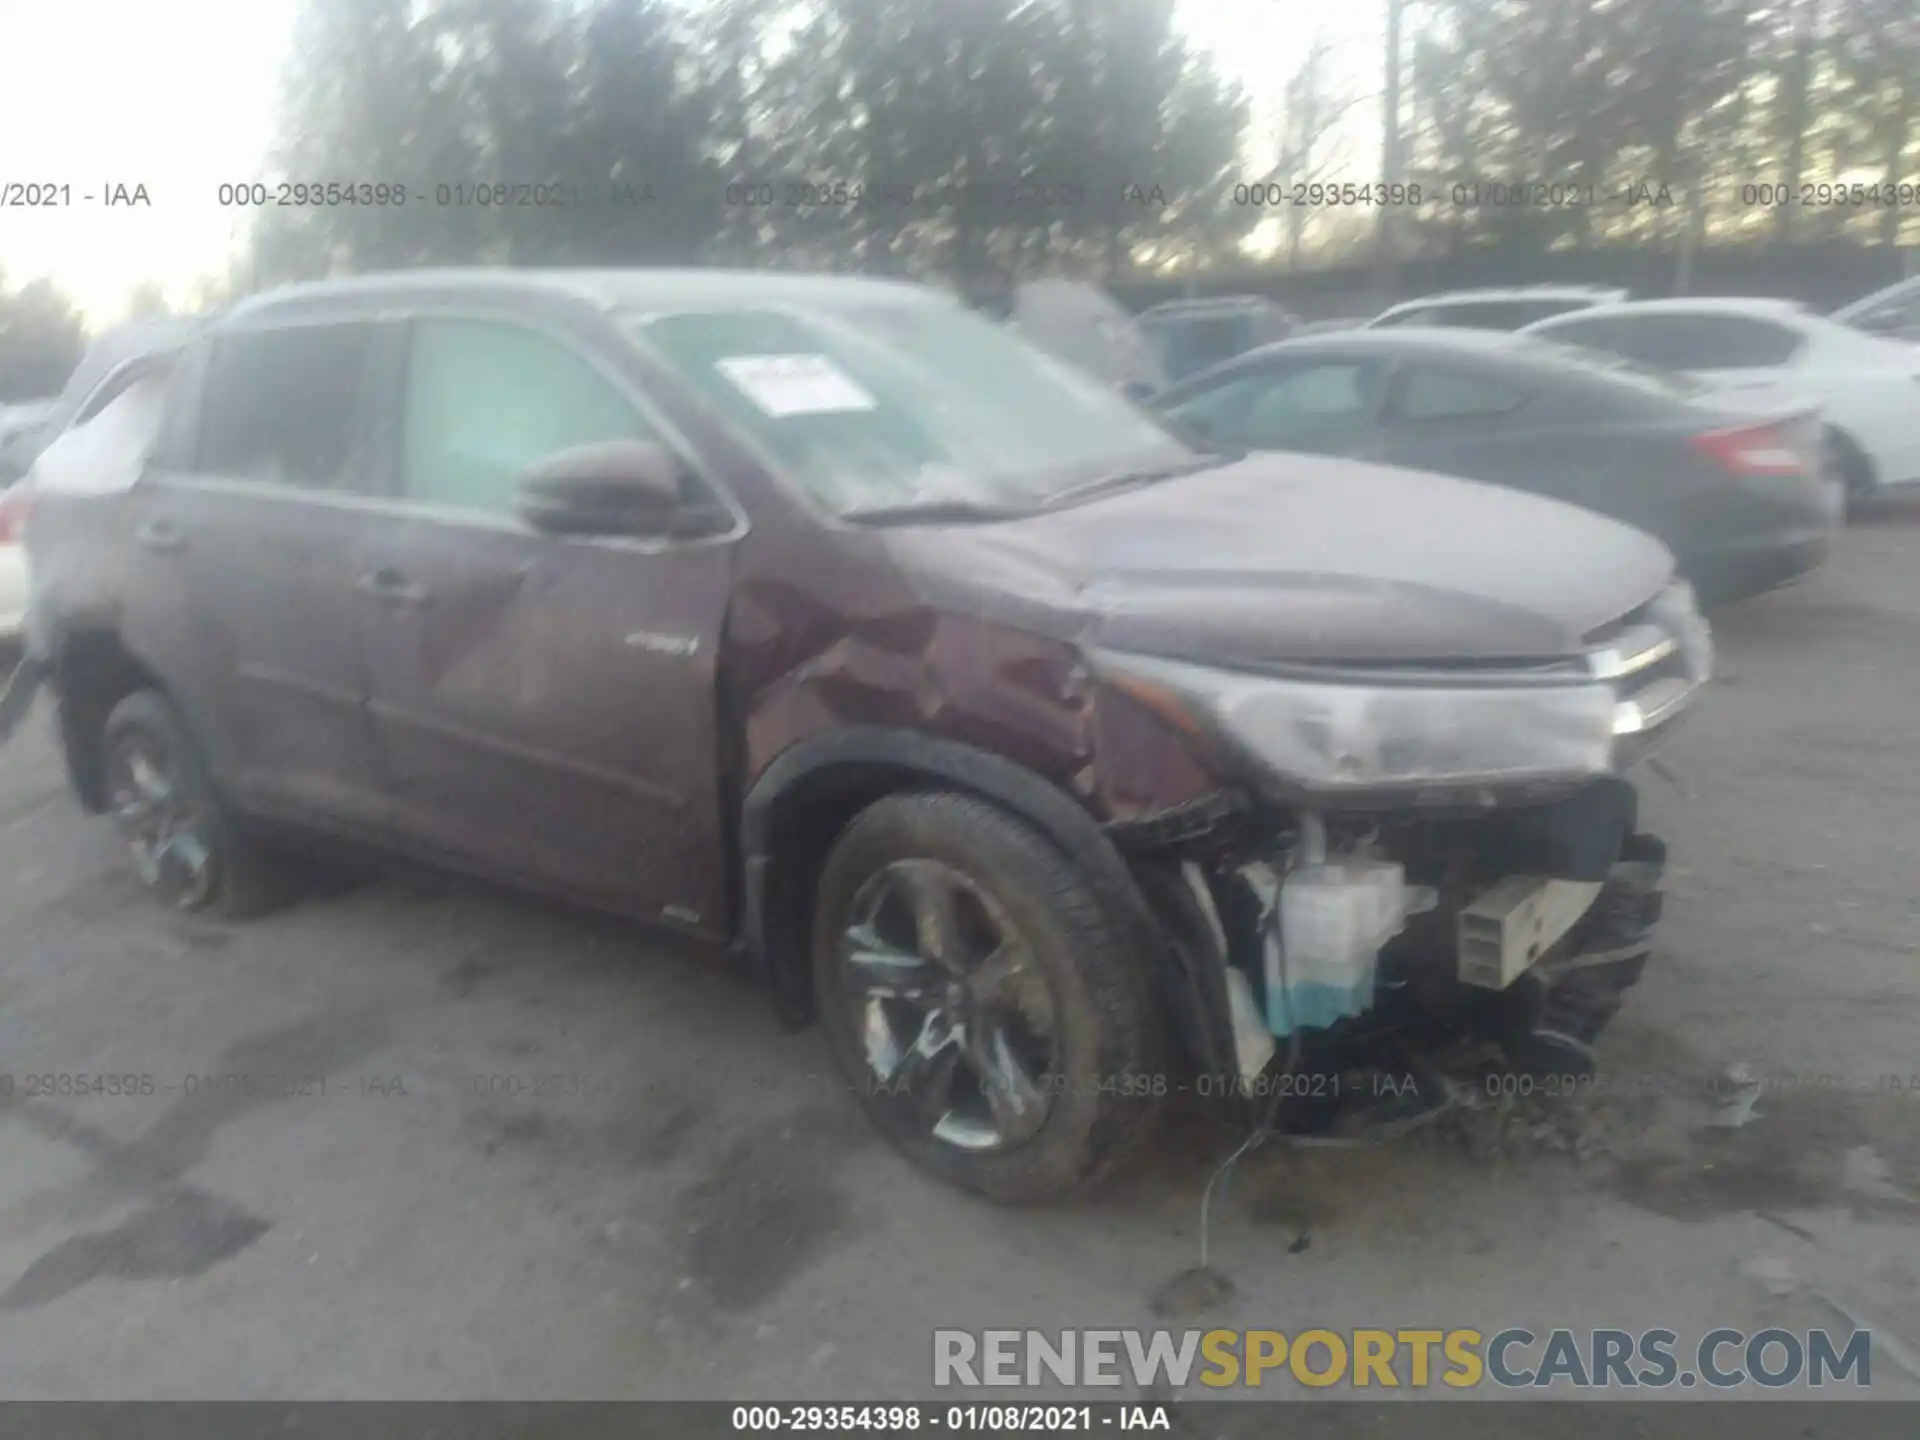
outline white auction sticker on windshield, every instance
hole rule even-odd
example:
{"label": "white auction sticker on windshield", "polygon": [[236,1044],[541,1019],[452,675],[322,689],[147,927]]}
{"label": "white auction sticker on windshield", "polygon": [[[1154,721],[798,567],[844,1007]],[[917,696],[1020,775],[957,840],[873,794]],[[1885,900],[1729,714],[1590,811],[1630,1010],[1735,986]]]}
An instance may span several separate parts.
{"label": "white auction sticker on windshield", "polygon": [[728,357],[715,362],[717,368],[758,407],[772,417],[868,411],[878,408],[874,397],[824,355],[815,354],[783,354]]}

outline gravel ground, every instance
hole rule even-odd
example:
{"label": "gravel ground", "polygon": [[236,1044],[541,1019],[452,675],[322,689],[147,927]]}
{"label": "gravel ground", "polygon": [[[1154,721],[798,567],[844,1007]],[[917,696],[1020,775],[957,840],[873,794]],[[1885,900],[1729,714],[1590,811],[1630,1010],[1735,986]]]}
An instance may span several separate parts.
{"label": "gravel ground", "polygon": [[[782,1034],[759,993],[723,970],[613,926],[435,875],[387,873],[231,929],[162,914],[142,894],[102,823],[84,819],[66,795],[44,705],[0,755],[0,1069],[16,1082],[0,1092],[0,1393],[15,1398],[896,1398],[931,1394],[932,1328],[1096,1326],[1664,1326],[1692,1339],[1715,1327],[1873,1327],[1876,1396],[1920,1395],[1898,1358],[1920,1352],[1920,922],[1920,505],[1903,505],[1850,532],[1811,582],[1717,616],[1722,672],[1706,704],[1643,782],[1644,820],[1673,846],[1664,949],[1603,1045],[1611,1084],[1579,1097],[1488,1106],[1368,1151],[1262,1148],[1243,1161],[1213,1217],[1211,1263],[1232,1282],[1205,1294],[1177,1279],[1198,1260],[1201,1189],[1238,1136],[1186,1117],[1145,1167],[1096,1200],[1046,1212],[995,1211],[924,1180],[879,1144],[827,1075],[817,1036]],[[151,1076],[151,1094],[26,1097],[35,1074]],[[1745,1125],[1722,1128],[1715,1080],[1737,1063],[1765,1085]],[[212,1074],[297,1077],[304,1094],[210,1088]]]}

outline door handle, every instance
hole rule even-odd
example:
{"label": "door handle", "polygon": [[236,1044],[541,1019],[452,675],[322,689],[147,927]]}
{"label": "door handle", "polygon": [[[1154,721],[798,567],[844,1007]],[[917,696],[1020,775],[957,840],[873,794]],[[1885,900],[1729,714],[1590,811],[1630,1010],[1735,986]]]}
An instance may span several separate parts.
{"label": "door handle", "polygon": [[150,521],[141,525],[136,532],[136,538],[139,544],[148,549],[163,553],[177,553],[187,548],[187,538],[178,528],[166,521]]}
{"label": "door handle", "polygon": [[399,571],[389,568],[381,568],[361,575],[355,582],[355,587],[359,592],[393,608],[424,608],[432,602],[431,593],[424,587],[408,581]]}

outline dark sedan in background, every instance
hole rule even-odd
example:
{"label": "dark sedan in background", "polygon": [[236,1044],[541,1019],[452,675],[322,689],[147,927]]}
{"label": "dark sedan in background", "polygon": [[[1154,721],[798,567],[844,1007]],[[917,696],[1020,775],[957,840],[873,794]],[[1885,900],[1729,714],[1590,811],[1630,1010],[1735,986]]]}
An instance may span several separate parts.
{"label": "dark sedan in background", "polygon": [[1247,353],[1163,393],[1154,404],[1188,430],[1224,446],[1340,455],[1485,481],[1567,501],[1638,526],[1665,541],[1704,598],[1730,601],[1796,580],[1822,562],[1844,508],[1842,486],[1825,462],[1818,409],[1762,409],[1706,393],[1689,380],[1526,337],[1458,329],[1351,330],[1295,340]]}

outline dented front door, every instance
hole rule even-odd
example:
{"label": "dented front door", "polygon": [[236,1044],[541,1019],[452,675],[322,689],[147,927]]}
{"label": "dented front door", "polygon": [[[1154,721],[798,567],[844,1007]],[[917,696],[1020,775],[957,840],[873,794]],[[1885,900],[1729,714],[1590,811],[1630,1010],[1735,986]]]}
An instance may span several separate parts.
{"label": "dented front door", "polygon": [[404,840],[477,867],[696,929],[724,926],[715,713],[715,652],[726,601],[728,547],[713,542],[647,550],[626,542],[546,537],[504,522],[399,515],[383,528],[361,581],[372,712],[393,818]]}
{"label": "dented front door", "polygon": [[716,725],[716,653],[727,602],[732,540],[560,537],[535,532],[512,514],[514,479],[532,459],[583,443],[656,436],[635,395],[565,340],[509,322],[422,319],[411,326],[405,379],[396,396],[392,512],[370,541],[358,584],[372,717],[392,813],[402,841],[465,865],[703,932],[725,930]]}

